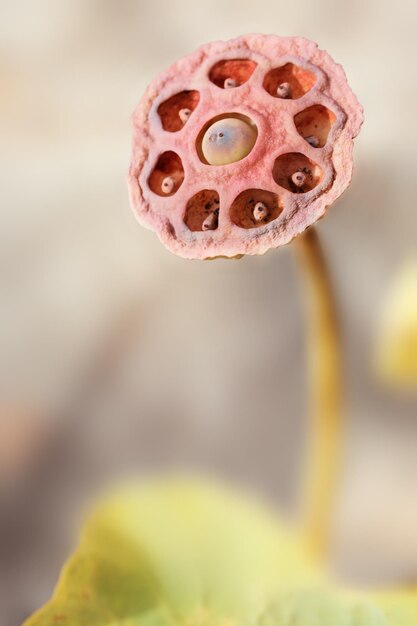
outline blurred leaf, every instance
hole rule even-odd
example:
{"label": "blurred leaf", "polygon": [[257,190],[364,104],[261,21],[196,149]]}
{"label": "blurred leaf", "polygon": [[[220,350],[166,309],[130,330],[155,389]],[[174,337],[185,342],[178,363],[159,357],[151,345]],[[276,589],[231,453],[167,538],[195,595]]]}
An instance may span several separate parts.
{"label": "blurred leaf", "polygon": [[383,593],[375,594],[372,599],[381,609],[386,617],[388,625],[399,626],[411,626],[417,623],[417,586],[411,589],[402,591],[400,590],[386,591]]}
{"label": "blurred leaf", "polygon": [[235,496],[223,492],[209,485],[191,481],[169,482],[138,488],[128,488],[103,502],[87,524],[78,548],[65,567],[51,602],[26,622],[26,626],[117,626],[242,626],[256,624],[260,626],[403,626],[417,623],[417,603],[415,599],[406,607],[408,623],[398,611],[402,602],[383,596],[391,622],[385,619],[380,609],[359,598],[338,593],[325,583],[322,573],[306,557],[299,542],[268,512]]}
{"label": "blurred leaf", "polygon": [[378,337],[376,356],[376,362],[377,372],[385,382],[402,386],[410,386],[417,387],[417,257],[409,260],[404,266],[395,281],[388,295],[382,314]]}

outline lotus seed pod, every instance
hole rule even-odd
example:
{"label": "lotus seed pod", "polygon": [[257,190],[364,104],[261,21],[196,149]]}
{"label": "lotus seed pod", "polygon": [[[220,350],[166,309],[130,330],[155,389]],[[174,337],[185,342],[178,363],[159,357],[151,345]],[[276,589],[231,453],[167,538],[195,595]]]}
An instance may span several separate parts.
{"label": "lotus seed pod", "polygon": [[202,141],[202,152],[207,162],[212,165],[226,165],[241,160],[249,154],[253,147],[256,141],[257,133],[253,126],[240,119],[232,118],[225,118],[216,122],[207,129]]}
{"label": "lotus seed pod", "polygon": [[[262,254],[270,249],[286,244],[318,220],[347,187],[351,179],[353,138],[358,134],[363,118],[362,108],[347,83],[343,69],[324,51],[308,39],[254,34],[223,42],[209,43],[174,64],[151,83],[133,115],[133,146],[129,177],[129,187],[131,204],[140,222],[155,231],[165,246],[174,253],[186,258],[236,257],[246,254]],[[205,227],[214,199],[220,214],[215,229]],[[255,220],[254,209],[257,203],[264,203],[268,210],[266,218]],[[175,182],[170,193],[161,189],[167,177]],[[292,178],[298,171],[305,174],[305,182]]]}
{"label": "lotus seed pod", "polygon": [[279,84],[277,88],[277,96],[280,98],[287,98],[291,97],[291,87],[290,83],[286,82]]}
{"label": "lotus seed pod", "polygon": [[192,111],[188,108],[181,108],[179,112],[179,116],[182,122],[185,124],[188,120],[190,116]]}
{"label": "lotus seed pod", "polygon": [[267,218],[268,214],[268,209],[266,205],[262,202],[257,202],[253,210],[253,215],[254,219],[258,222],[263,220],[263,219]]}

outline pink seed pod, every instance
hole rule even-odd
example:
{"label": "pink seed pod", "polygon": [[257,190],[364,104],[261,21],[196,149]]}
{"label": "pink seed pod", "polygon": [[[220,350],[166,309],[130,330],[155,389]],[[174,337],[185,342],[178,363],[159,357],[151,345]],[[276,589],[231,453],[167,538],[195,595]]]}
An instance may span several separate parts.
{"label": "pink seed pod", "polygon": [[[164,245],[172,252],[186,258],[206,259],[221,256],[232,257],[245,254],[260,254],[287,243],[318,220],[347,187],[351,179],[353,138],[358,134],[363,118],[362,108],[347,83],[343,68],[313,42],[302,38],[290,38],[253,34],[222,42],[209,43],[174,64],[151,83],[133,115],[133,148],[128,180],[131,203],[140,223],[155,231]],[[266,208],[264,219],[254,219],[254,209],[261,202]],[[305,172],[303,181],[296,175]]]}

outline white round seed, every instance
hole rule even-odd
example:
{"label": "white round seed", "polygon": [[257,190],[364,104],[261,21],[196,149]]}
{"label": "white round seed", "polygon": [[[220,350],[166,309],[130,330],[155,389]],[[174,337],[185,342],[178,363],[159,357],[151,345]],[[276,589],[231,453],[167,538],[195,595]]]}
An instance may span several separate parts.
{"label": "white round seed", "polygon": [[205,231],[210,230],[214,230],[217,228],[218,222],[218,217],[216,213],[217,212],[211,212],[205,219],[202,224],[202,230]]}
{"label": "white round seed", "polygon": [[284,99],[292,97],[291,96],[291,87],[290,83],[286,82],[279,84],[276,91],[278,97]]}
{"label": "white round seed", "polygon": [[257,202],[253,210],[253,216],[256,221],[261,221],[267,217],[268,215],[268,209],[266,205],[262,202]]}
{"label": "white round seed", "polygon": [[316,136],[312,135],[310,136],[305,137],[305,139],[311,146],[316,148],[317,147],[319,146],[319,140]]}
{"label": "white round seed", "polygon": [[232,78],[226,78],[224,82],[224,89],[228,89],[233,88],[237,86],[237,81]]}
{"label": "white round seed", "polygon": [[306,180],[306,175],[304,172],[298,171],[291,175],[291,180],[296,187],[301,187],[305,184]]}
{"label": "white round seed", "polygon": [[179,116],[181,121],[185,124],[190,116],[192,111],[188,108],[183,108],[179,110]]}
{"label": "white round seed", "polygon": [[163,179],[161,186],[163,193],[167,194],[171,193],[174,189],[175,183],[173,178],[171,177],[167,177]]}

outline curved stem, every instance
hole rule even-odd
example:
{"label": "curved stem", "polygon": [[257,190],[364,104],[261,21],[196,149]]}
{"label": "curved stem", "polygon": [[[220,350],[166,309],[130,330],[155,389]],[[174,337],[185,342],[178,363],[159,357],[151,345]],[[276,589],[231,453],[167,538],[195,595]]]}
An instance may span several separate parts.
{"label": "curved stem", "polygon": [[342,385],[340,345],[334,298],[326,265],[315,228],[311,228],[295,240],[299,261],[306,287],[307,302],[308,360],[310,395],[309,405],[312,416],[310,439],[310,448],[305,483],[303,526],[303,533],[309,545],[315,552],[323,553],[327,546],[331,513],[339,471],[340,442],[341,438]]}

